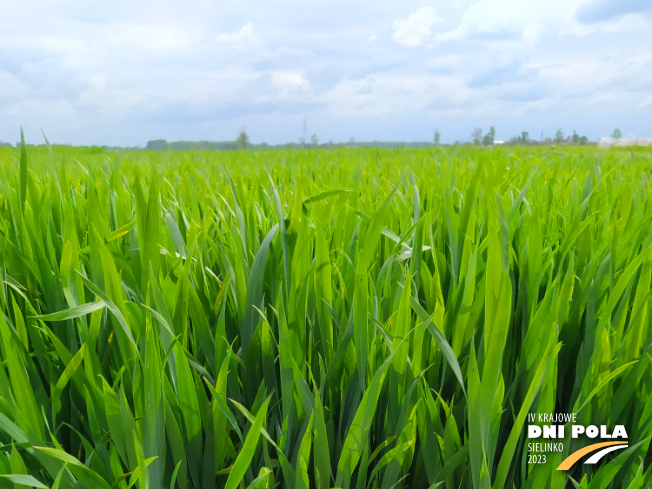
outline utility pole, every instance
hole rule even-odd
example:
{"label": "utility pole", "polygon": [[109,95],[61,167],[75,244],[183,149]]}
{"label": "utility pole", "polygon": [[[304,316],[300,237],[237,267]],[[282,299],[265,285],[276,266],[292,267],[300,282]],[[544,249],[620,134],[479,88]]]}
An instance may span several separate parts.
{"label": "utility pole", "polygon": [[307,127],[306,118],[304,115],[303,120],[303,138],[304,144],[306,143],[307,139]]}

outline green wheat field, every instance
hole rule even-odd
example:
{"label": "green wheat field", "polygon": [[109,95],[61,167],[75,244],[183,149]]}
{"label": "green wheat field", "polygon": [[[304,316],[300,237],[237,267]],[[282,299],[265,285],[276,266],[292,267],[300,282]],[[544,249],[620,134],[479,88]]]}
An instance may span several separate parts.
{"label": "green wheat field", "polygon": [[[647,488],[652,484],[652,294],[652,151],[647,149],[545,148],[461,148],[163,152],[106,152],[93,148],[32,147],[0,148],[0,487],[138,489],[333,488]],[[549,453],[547,464],[528,463],[527,413],[576,413],[584,424],[626,427],[629,447],[608,456],[597,465],[577,464],[567,472],[555,470],[563,459],[588,441],[567,439],[562,453]]]}

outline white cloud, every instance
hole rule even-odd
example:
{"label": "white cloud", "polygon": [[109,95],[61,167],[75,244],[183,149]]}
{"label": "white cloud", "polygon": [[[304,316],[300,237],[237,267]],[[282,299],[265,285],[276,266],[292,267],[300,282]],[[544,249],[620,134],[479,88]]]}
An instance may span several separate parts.
{"label": "white cloud", "polygon": [[569,30],[577,28],[574,18],[576,8],[582,0],[551,0],[544,2],[537,0],[481,0],[469,7],[464,13],[459,26],[447,32],[437,35],[434,39],[441,41],[458,40],[474,36],[490,40],[496,40],[519,39],[528,42],[536,42],[547,28],[556,32]]}
{"label": "white cloud", "polygon": [[437,58],[430,58],[424,61],[422,64],[423,67],[429,69],[453,69],[459,67],[462,61],[463,57],[458,54],[448,54],[450,55],[435,57]]}
{"label": "white cloud", "polygon": [[[595,97],[599,95],[604,102],[615,101],[615,96],[629,92],[633,95],[645,96],[650,93],[649,87],[652,82],[652,51],[641,50],[637,53],[622,54],[618,56],[593,55],[580,60],[571,58],[567,56],[556,62],[543,65],[537,68],[539,81],[549,85],[561,96],[572,98]],[[604,97],[609,94],[609,98]]]}
{"label": "white cloud", "polygon": [[0,86],[3,88],[0,91],[0,102],[8,102],[21,96],[24,92],[23,87],[16,77],[7,72],[0,71]]}
{"label": "white cloud", "polygon": [[260,41],[255,34],[253,25],[251,22],[247,22],[239,31],[232,33],[218,35],[217,39],[218,41],[231,44],[246,45],[253,45],[260,44]]}
{"label": "white cloud", "polygon": [[294,72],[274,72],[272,75],[272,82],[284,91],[305,91],[309,88],[310,84],[309,82],[302,74]]}
{"label": "white cloud", "polygon": [[440,20],[437,16],[436,11],[431,7],[422,7],[406,19],[397,21],[393,23],[394,32],[393,37],[395,41],[409,47],[416,47],[422,44],[424,39],[429,36],[432,25]]}
{"label": "white cloud", "polygon": [[131,49],[137,47],[138,49],[169,54],[185,52],[201,43],[201,38],[198,32],[190,26],[186,25],[172,24],[149,25],[145,24],[125,24],[116,25],[112,32],[102,32],[106,36],[103,45]]}
{"label": "white cloud", "polygon": [[454,76],[444,76],[413,74],[387,74],[371,75],[361,79],[343,80],[330,90],[321,96],[329,111],[350,117],[362,116],[377,117],[391,117],[395,115],[401,117],[405,114],[424,114],[434,111],[448,110],[457,104],[463,105],[473,96],[472,91],[466,88],[463,80]]}

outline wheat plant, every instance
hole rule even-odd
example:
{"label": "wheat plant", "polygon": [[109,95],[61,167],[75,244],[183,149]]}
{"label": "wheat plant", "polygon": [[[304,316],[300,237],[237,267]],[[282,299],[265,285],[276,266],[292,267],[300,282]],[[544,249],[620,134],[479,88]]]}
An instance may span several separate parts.
{"label": "wheat plant", "polygon": [[[0,488],[104,489],[313,488],[644,488],[652,484],[652,372],[651,282],[652,265],[652,154],[649,150],[435,148],[431,149],[235,152],[106,152],[81,148],[0,149]],[[529,464],[525,426],[528,413],[574,412],[588,424],[627,427],[630,446],[596,465],[578,465],[567,472],[555,470],[562,458],[581,446],[573,439],[546,464]]]}

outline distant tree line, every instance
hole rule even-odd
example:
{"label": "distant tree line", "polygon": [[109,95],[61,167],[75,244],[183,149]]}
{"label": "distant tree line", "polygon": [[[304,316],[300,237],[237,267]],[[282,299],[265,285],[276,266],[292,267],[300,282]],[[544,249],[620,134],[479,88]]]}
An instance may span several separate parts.
{"label": "distant tree line", "polygon": [[[410,148],[441,146],[441,134],[436,128],[432,142],[402,142],[384,141],[356,142],[352,136],[348,142],[335,143],[331,141],[322,144],[316,134],[311,135],[309,144],[302,136],[297,143],[288,143],[273,145],[264,142],[257,144],[251,143],[248,133],[243,127],[239,132],[237,138],[232,141],[173,141],[169,142],[165,139],[150,140],[146,143],[145,150],[156,151],[176,150],[180,151],[253,149],[254,150],[315,148],[332,149],[350,147],[395,148],[403,147]],[[485,135],[482,128],[475,128],[471,134],[470,142],[456,141],[452,145],[493,146],[497,144],[514,145],[586,145],[597,144],[589,141],[587,136],[581,136],[574,130],[571,136],[565,137],[563,130],[558,128],[553,138],[548,137],[544,139],[542,134],[540,141],[531,139],[528,131],[524,131],[506,141],[496,141],[496,128],[492,125]],[[117,150],[138,150],[142,148],[134,147],[92,146],[96,151]],[[616,141],[622,138],[622,132],[618,129],[614,129],[611,138]],[[0,147],[13,147],[11,143],[0,141]],[[39,145],[28,144],[28,146],[46,147],[43,144]]]}
{"label": "distant tree line", "polygon": [[559,128],[555,133],[554,139],[548,137],[544,139],[542,134],[542,140],[538,141],[530,138],[529,132],[523,130],[520,135],[513,136],[506,144],[513,145],[573,145],[584,146],[582,145],[597,144],[590,141],[587,136],[581,136],[573,129],[573,136],[564,137],[564,132]]}
{"label": "distant tree line", "polygon": [[[387,148],[410,147],[430,147],[434,144],[427,142],[400,142],[384,141],[356,142],[352,136],[348,142],[335,143],[331,141],[322,144],[316,134],[312,134],[308,144],[302,136],[297,143],[287,143],[275,145],[271,145],[265,142],[257,144],[251,143],[249,136],[245,129],[241,129],[235,141],[175,141],[169,142],[165,139],[150,140],[146,143],[145,150],[156,151],[177,150],[181,151],[196,150],[227,150],[250,149],[256,150],[279,149],[289,149],[312,148],[331,149],[351,147]],[[439,144],[440,133],[436,132],[434,141],[435,145]]]}
{"label": "distant tree line", "polygon": [[148,141],[144,149],[152,151],[159,151],[174,150],[185,151],[192,150],[196,151],[207,150],[231,150],[246,149],[259,150],[282,149],[303,149],[308,148],[331,149],[358,147],[381,148],[395,148],[404,147],[408,148],[427,147],[432,147],[434,143],[426,142],[373,141],[365,142],[361,142],[351,141],[335,143],[332,141],[320,144],[311,138],[311,143],[307,143],[301,141],[297,143],[286,143],[274,145],[266,143],[255,144],[247,141],[245,145],[243,140],[229,141],[177,141],[169,142],[164,139],[154,140]]}
{"label": "distant tree line", "polygon": [[239,149],[238,142],[236,141],[177,141],[169,142],[164,139],[154,140],[148,141],[145,147],[146,150],[156,151],[175,150],[205,150],[209,149],[222,150],[232,150]]}

